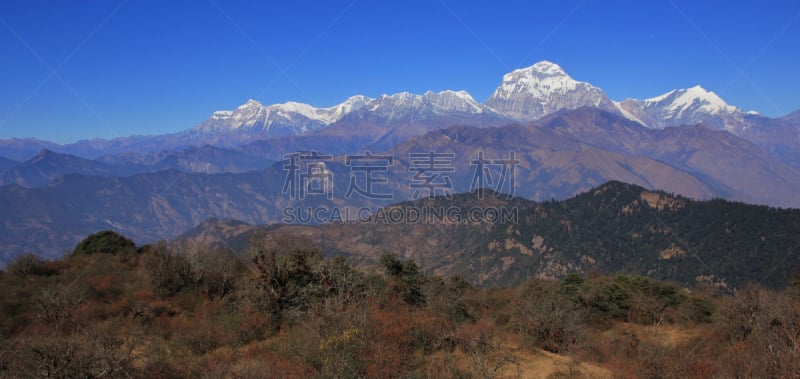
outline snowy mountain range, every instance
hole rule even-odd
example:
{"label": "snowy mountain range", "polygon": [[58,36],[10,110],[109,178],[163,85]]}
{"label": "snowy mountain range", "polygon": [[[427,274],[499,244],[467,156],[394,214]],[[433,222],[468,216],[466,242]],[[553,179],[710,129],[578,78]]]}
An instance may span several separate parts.
{"label": "snowy mountain range", "polygon": [[234,130],[247,130],[251,132],[260,132],[267,136],[295,135],[321,128],[341,119],[345,115],[361,108],[374,99],[358,95],[350,98],[334,107],[324,108],[317,108],[304,103],[290,102],[265,106],[259,102],[251,99],[233,111],[215,111],[210,118],[195,127],[193,131],[212,134]]}
{"label": "snowy mountain range", "polygon": [[296,135],[320,129],[344,119],[371,119],[382,122],[414,122],[438,116],[469,116],[486,113],[501,118],[502,116],[487,106],[477,102],[465,91],[453,91],[448,90],[437,93],[429,91],[421,95],[404,92],[372,98],[359,95],[351,97],[342,103],[328,108],[317,108],[307,104],[292,102],[265,106],[254,100],[250,100],[233,111],[224,110],[214,112],[211,117],[188,132],[203,134],[228,133],[242,133],[266,138],[279,136]]}
{"label": "snowy mountain range", "polygon": [[44,149],[91,159],[126,153],[148,154],[209,145],[225,148],[235,148],[258,141],[289,136],[315,135],[333,126],[336,134],[359,133],[369,128],[369,133],[391,133],[391,143],[399,142],[408,137],[451,125],[496,126],[512,123],[526,124],[550,115],[583,107],[592,107],[615,113],[653,129],[673,126],[701,124],[716,130],[725,130],[747,139],[778,155],[786,162],[800,162],[800,135],[797,131],[798,118],[771,119],[731,106],[714,93],[699,86],[675,90],[646,100],[628,99],[618,102],[608,98],[602,90],[589,83],[575,80],[558,65],[548,61],[541,61],[529,67],[515,70],[503,76],[501,83],[485,103],[480,103],[465,91],[427,92],[421,95],[405,92],[373,98],[355,95],[334,106],[323,108],[296,102],[266,105],[252,99],[233,110],[219,110],[193,128],[178,133],[153,136],[124,137],[111,140],[92,140],[63,145],[37,140],[0,140],[0,157],[24,161]]}
{"label": "snowy mountain range", "polygon": [[323,128],[342,120],[352,119],[354,113],[359,118],[387,122],[402,120],[412,122],[443,116],[463,116],[480,114],[498,119],[526,123],[563,111],[587,107],[597,108],[619,114],[652,129],[702,123],[714,129],[730,131],[737,134],[747,127],[745,117],[759,114],[745,111],[728,104],[716,94],[699,86],[675,90],[646,100],[628,99],[618,102],[609,99],[601,89],[589,83],[575,80],[558,65],[548,61],[541,61],[529,67],[515,70],[503,76],[501,83],[484,105],[479,103],[466,91],[425,92],[422,96],[405,92],[392,95],[383,95],[374,99],[359,95],[350,98],[338,105],[327,108],[317,108],[307,104],[291,102],[265,106],[252,99],[233,111],[218,111],[191,131],[209,133],[244,133],[252,137],[267,138],[277,136],[302,134]]}
{"label": "snowy mountain range", "polygon": [[[479,103],[465,91],[426,92],[423,96],[406,92],[374,98],[355,96],[338,105],[328,108],[316,108],[307,104],[289,103],[266,106],[250,101],[234,111],[217,111],[207,120],[185,134],[189,140],[235,148],[237,144],[272,138],[276,136],[327,134],[385,140],[376,147],[387,148],[408,138],[451,125],[468,125],[482,127],[505,125],[511,123],[528,124],[548,116],[585,107],[600,109],[619,115],[651,129],[701,124],[713,130],[726,131],[754,143],[783,162],[800,168],[800,117],[769,118],[728,104],[716,94],[698,85],[690,88],[673,90],[661,95],[647,99],[612,100],[599,88],[589,83],[575,80],[558,65],[548,61],[541,61],[529,67],[515,70],[503,76],[501,83],[486,103]],[[367,143],[353,148],[368,147]]]}

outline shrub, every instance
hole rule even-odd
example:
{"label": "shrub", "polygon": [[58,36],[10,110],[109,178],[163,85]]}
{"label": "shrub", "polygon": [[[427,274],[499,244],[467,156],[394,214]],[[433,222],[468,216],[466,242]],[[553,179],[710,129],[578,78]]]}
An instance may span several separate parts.
{"label": "shrub", "polygon": [[560,283],[559,291],[564,294],[572,297],[576,296],[580,287],[584,282],[584,280],[579,274],[575,273],[570,273],[563,278]]}
{"label": "shrub", "polygon": [[[611,319],[646,324],[660,323],[665,320],[671,321],[672,312],[683,304],[687,298],[676,285],[657,281],[639,276],[629,276],[621,275],[613,278],[602,278],[584,283],[580,285],[583,290],[579,296],[583,302],[591,307],[598,322]],[[562,292],[567,294],[574,293],[573,289],[577,284],[566,284],[562,282]]]}
{"label": "shrub", "polygon": [[208,251],[200,251],[194,254],[192,268],[195,281],[202,293],[210,297],[224,297],[235,290],[236,284],[236,279],[241,276],[244,270],[244,266],[239,257],[235,253],[228,250],[219,249]]}
{"label": "shrub", "polygon": [[321,373],[323,377],[330,377],[334,378],[347,377],[364,377],[364,359],[362,351],[365,341],[364,333],[361,329],[355,328],[350,328],[345,330],[340,334],[328,337],[320,341],[319,348],[319,352],[322,362]]}
{"label": "shrub", "polygon": [[264,296],[264,305],[267,311],[277,320],[285,314],[295,317],[303,315],[307,312],[312,301],[322,297],[323,293],[320,281],[321,257],[319,252],[315,250],[297,250],[291,256],[279,255],[275,252],[267,253],[260,251],[254,254],[254,262],[259,274],[257,287]]}
{"label": "shrub", "polygon": [[391,292],[398,295],[407,303],[413,305],[424,305],[427,300],[422,290],[428,279],[420,271],[416,263],[411,260],[401,261],[396,254],[385,254],[380,257],[381,265],[391,280]]}
{"label": "shrub", "polygon": [[53,284],[41,289],[40,293],[33,299],[34,307],[37,313],[37,317],[51,324],[54,330],[58,331],[63,324],[71,320],[75,311],[84,301],[86,297],[87,290],[82,282],[65,285],[57,285]]}
{"label": "shrub", "polygon": [[73,256],[95,254],[131,254],[136,253],[136,246],[131,240],[111,230],[107,230],[93,234],[87,237],[77,245],[73,252]]}
{"label": "shrub", "polygon": [[629,294],[617,283],[611,281],[606,283],[600,283],[591,287],[588,302],[593,309],[600,314],[602,318],[623,319],[627,316],[629,308]]}
{"label": "shrub", "polygon": [[144,254],[142,266],[146,272],[152,291],[157,294],[163,297],[168,297],[173,296],[194,285],[194,275],[191,264],[185,257],[168,251],[166,244],[162,242],[157,245]]}
{"label": "shrub", "polygon": [[15,258],[8,266],[8,272],[23,278],[30,276],[34,276],[41,275],[45,276],[54,274],[54,270],[46,265],[47,263],[33,253],[25,253]]}
{"label": "shrub", "polygon": [[533,346],[555,353],[562,353],[570,351],[585,339],[584,326],[585,318],[583,310],[575,303],[563,297],[554,283],[540,282],[536,281],[523,287],[515,302],[516,304],[513,317],[515,330],[523,336]]}
{"label": "shrub", "polygon": [[688,319],[691,321],[699,323],[709,323],[713,321],[713,317],[716,311],[713,303],[706,299],[691,298],[685,305]]}

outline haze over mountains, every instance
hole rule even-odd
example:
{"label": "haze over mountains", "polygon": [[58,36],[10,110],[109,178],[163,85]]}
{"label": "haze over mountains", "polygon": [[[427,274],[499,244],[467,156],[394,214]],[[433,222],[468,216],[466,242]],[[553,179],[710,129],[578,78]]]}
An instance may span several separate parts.
{"label": "haze over mountains", "polygon": [[[800,208],[800,117],[795,113],[782,118],[769,118],[731,106],[715,94],[699,86],[677,90],[648,99],[614,101],[593,85],[575,80],[555,63],[545,61],[506,74],[487,103],[479,103],[464,91],[427,92],[423,94],[402,93],[371,98],[356,95],[335,106],[324,108],[293,102],[266,106],[252,99],[234,110],[219,110],[193,128],[174,134],[85,141],[64,145],[32,139],[0,140],[0,236],[5,260],[28,250],[53,257],[88,234],[104,228],[112,228],[143,242],[173,237],[209,218],[231,218],[255,224],[281,222],[281,208],[300,204],[284,195],[285,154],[301,151],[315,151],[333,156],[325,166],[333,175],[338,189],[346,188],[353,171],[344,158],[349,154],[386,154],[397,158],[385,172],[393,202],[410,199],[411,153],[452,153],[452,172],[444,173],[453,182],[452,192],[467,192],[474,177],[473,161],[481,152],[494,159],[516,153],[514,195],[536,200],[570,197],[613,179],[698,199],[722,198],[783,207]],[[327,206],[381,206],[389,203],[339,197],[317,203]]]}

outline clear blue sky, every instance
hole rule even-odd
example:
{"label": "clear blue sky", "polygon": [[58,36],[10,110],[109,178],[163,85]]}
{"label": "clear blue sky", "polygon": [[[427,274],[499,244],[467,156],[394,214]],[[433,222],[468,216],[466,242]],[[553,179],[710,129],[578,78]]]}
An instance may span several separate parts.
{"label": "clear blue sky", "polygon": [[487,100],[506,72],[546,59],[558,63],[576,79],[593,83],[614,99],[654,97],[671,89],[700,85],[719,94],[732,105],[776,117],[800,108],[800,2],[796,1],[523,1],[387,1],[371,0],[266,2],[209,0],[176,1],[114,0],[78,1],[3,0],[0,4],[0,138],[35,137],[64,143],[86,138],[166,133],[188,129],[220,109],[232,109],[252,97],[267,104],[292,100],[329,107],[356,93],[374,97],[404,91],[468,90],[479,102]]}

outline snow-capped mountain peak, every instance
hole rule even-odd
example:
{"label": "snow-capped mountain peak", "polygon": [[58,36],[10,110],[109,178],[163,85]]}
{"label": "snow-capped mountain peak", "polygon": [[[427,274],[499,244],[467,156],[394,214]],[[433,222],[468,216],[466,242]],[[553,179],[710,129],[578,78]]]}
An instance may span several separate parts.
{"label": "snow-capped mountain peak", "polygon": [[560,94],[564,94],[575,89],[582,84],[590,88],[595,89],[590,84],[579,82],[570,77],[560,66],[548,61],[541,61],[529,67],[515,70],[505,75],[501,84],[492,97],[495,98],[508,98],[516,94],[525,93],[541,98],[546,98],[555,93]]}
{"label": "snow-capped mountain peak", "polygon": [[247,102],[241,105],[237,108],[239,110],[251,108],[260,108],[264,106],[258,101],[253,99],[249,99]]}
{"label": "snow-capped mountain peak", "polygon": [[446,90],[438,93],[435,93],[431,91],[426,92],[424,98],[434,107],[433,111],[441,113],[457,112],[472,113],[484,113],[484,106],[480,105],[467,91],[458,91]]}
{"label": "snow-capped mountain peak", "polygon": [[336,121],[340,119],[347,114],[363,107],[374,99],[361,95],[352,96],[343,102],[333,108],[333,117]]}
{"label": "snow-capped mountain peak", "polygon": [[212,133],[217,131],[242,130],[246,133],[259,135],[265,137],[297,134],[326,126],[340,119],[347,114],[363,107],[372,99],[360,95],[348,98],[345,102],[328,108],[317,108],[308,104],[293,101],[265,106],[258,101],[251,99],[238,107],[233,111],[217,111],[207,120],[195,127],[196,131],[203,133]]}
{"label": "snow-capped mountain peak", "polygon": [[517,69],[511,72],[513,73],[525,73],[533,75],[548,76],[569,76],[558,64],[545,60],[538,62],[531,66],[526,68]]}
{"label": "snow-capped mountain peak", "polygon": [[389,121],[402,119],[417,120],[428,115],[453,115],[480,114],[490,110],[484,105],[478,103],[467,91],[458,91],[447,90],[439,92],[428,91],[421,95],[403,92],[390,95],[383,95],[371,101],[363,109]]}
{"label": "snow-capped mountain peak", "polygon": [[314,107],[308,104],[290,101],[285,103],[272,105],[267,108],[274,111],[285,117],[289,118],[295,115],[299,115],[309,119],[319,121],[325,124],[329,124],[333,122],[332,117],[332,112],[328,109],[322,109]]}
{"label": "snow-capped mountain peak", "polygon": [[541,61],[529,67],[515,70],[503,76],[501,84],[495,91],[486,104],[495,110],[521,120],[527,121],[537,119],[564,109],[574,109],[584,106],[592,106],[616,112],[616,108],[600,89],[588,83],[578,81],[569,76],[559,65],[548,61]]}
{"label": "snow-capped mountain peak", "polygon": [[735,112],[739,109],[729,105],[714,92],[708,91],[699,85],[686,89],[674,90],[660,96],[644,100],[645,106],[660,106],[664,107],[679,117],[681,113],[693,108],[696,110],[701,110],[710,114],[716,114],[722,112]]}
{"label": "snow-capped mountain peak", "polygon": [[629,99],[619,103],[619,107],[628,118],[636,120],[647,126],[655,128],[702,123],[720,129],[731,130],[733,124],[739,124],[738,120],[747,113],[734,106],[729,105],[714,92],[706,90],[700,84],[690,88],[673,90],[659,96],[643,100]]}

